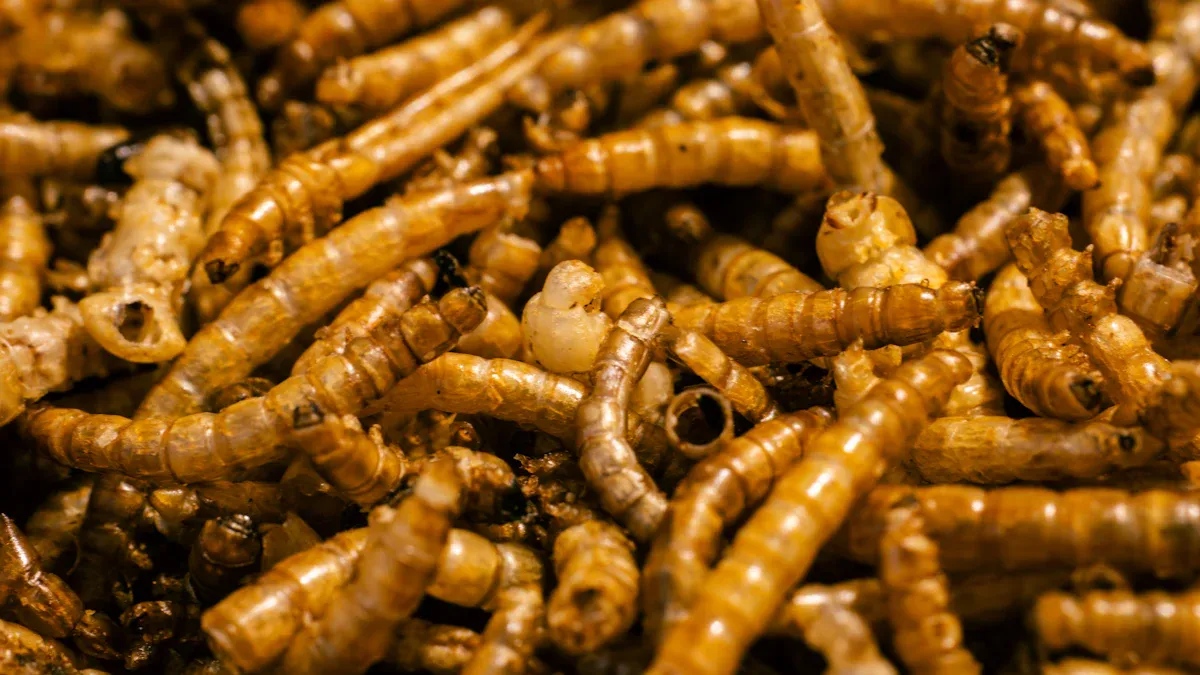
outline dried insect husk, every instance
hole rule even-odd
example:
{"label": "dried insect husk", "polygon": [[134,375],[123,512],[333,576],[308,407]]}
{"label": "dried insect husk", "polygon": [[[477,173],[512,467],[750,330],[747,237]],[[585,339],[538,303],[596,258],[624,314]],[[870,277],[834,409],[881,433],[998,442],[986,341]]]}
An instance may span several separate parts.
{"label": "dried insect husk", "polygon": [[568,528],[557,537],[554,544],[555,571],[558,582],[550,598],[547,610],[547,621],[550,638],[557,646],[571,654],[589,653],[607,644],[628,630],[636,616],[639,572],[633,556],[634,544],[615,526],[605,521],[590,521]]}
{"label": "dried insect husk", "polygon": [[260,524],[282,523],[287,514],[283,492],[279,483],[260,481],[216,481],[191,486],[178,486],[159,488],[149,494],[147,502],[154,512],[150,514],[156,528],[165,536],[189,543],[203,525],[210,520],[243,515]]}
{"label": "dried insect husk", "polygon": [[1015,265],[1009,263],[994,277],[985,302],[983,324],[989,347],[1006,388],[1018,401],[1039,415],[1069,421],[1082,421],[1094,416],[1105,402],[1100,386],[1101,376],[1078,345],[1068,343],[1069,335],[1052,330],[1043,310],[1034,297],[1027,279]]}
{"label": "dried insect husk", "polygon": [[481,637],[478,633],[463,627],[432,623],[421,619],[409,619],[401,624],[397,631],[397,637],[390,647],[383,661],[406,671],[425,671],[439,675],[451,675],[460,672],[479,648]]}
{"label": "dried insect husk", "polygon": [[13,613],[21,623],[50,638],[63,638],[71,635],[75,626],[83,616],[84,608],[79,596],[57,575],[44,571],[39,556],[13,521],[5,515],[0,514],[0,538],[3,557],[0,561],[0,595],[12,608]]}
{"label": "dried insect husk", "polygon": [[[217,388],[246,377],[286,344],[303,326],[324,314],[353,291],[397,266],[403,259],[423,255],[464,233],[479,229],[507,216],[520,217],[528,206],[530,174],[519,172],[471,183],[458,188],[395,199],[385,205],[364,212],[336,230],[296,252],[264,279],[245,290],[222,313],[220,317],[197,332],[168,374],[147,396],[137,416],[146,417],[184,414],[202,409],[205,397]],[[342,265],[345,260],[354,260],[354,266]]]}
{"label": "dried insect husk", "polygon": [[203,601],[211,602],[224,596],[248,575],[256,571],[262,551],[262,543],[251,518],[241,513],[233,516],[213,519],[206,521],[191,549],[188,565],[190,586]]}
{"label": "dried insect husk", "polygon": [[322,537],[299,516],[289,511],[281,524],[266,524],[261,528],[262,538],[261,572],[266,572],[292,556],[321,544]]}
{"label": "dried insect husk", "polygon": [[885,512],[899,501],[917,499],[925,515],[928,535],[939,544],[943,567],[948,571],[1015,571],[1062,567],[1073,568],[1102,562],[1122,571],[1151,573],[1160,578],[1187,577],[1200,563],[1200,547],[1191,535],[1195,495],[1158,489],[1135,493],[1119,489],[1077,488],[1059,492],[1033,487],[984,488],[950,485],[918,487],[893,485],[877,487],[862,501],[837,538],[837,547],[859,561],[876,561]]}
{"label": "dried insect husk", "polygon": [[672,496],[665,519],[651,547],[642,582],[642,605],[648,629],[659,636],[684,617],[709,567],[716,559],[723,529],[763,500],[782,471],[801,457],[812,438],[832,421],[832,414],[822,407],[788,414],[758,425],[693,467]]}
{"label": "dried insect husk", "polygon": [[[689,459],[699,460],[717,451],[734,437],[735,420],[731,401],[719,391],[710,387],[691,387],[670,398],[663,422],[671,446]],[[719,421],[709,419],[712,414],[705,411],[705,402],[718,407]]]}
{"label": "dried insect husk", "polygon": [[30,546],[36,551],[44,566],[49,569],[54,569],[59,560],[69,551],[74,551],[76,537],[81,527],[92,491],[93,479],[88,475],[73,480],[66,486],[50,493],[26,521],[23,529]]}
{"label": "dried insect husk", "polygon": [[665,634],[656,659],[648,673],[732,673],[751,642],[764,631],[787,591],[805,574],[817,552],[849,513],[852,503],[870,488],[887,465],[895,462],[909,442],[948,399],[953,388],[967,379],[972,370],[968,360],[954,352],[938,350],[904,365],[813,441],[804,458],[785,470],[762,505],[738,533],[723,559],[704,580],[689,614]]}
{"label": "dried insect husk", "polygon": [[1019,30],[1007,24],[994,24],[984,35],[957,47],[946,61],[942,82],[941,135],[942,155],[950,169],[969,184],[990,184],[1007,169],[1012,153],[1010,138],[1013,99],[1009,96],[1008,79],[1011,53],[1024,37]]}
{"label": "dried insect husk", "polygon": [[51,253],[51,244],[46,234],[42,216],[39,212],[33,185],[28,179],[8,178],[0,186],[0,304],[0,322],[6,322],[31,313],[40,306],[45,272]]}

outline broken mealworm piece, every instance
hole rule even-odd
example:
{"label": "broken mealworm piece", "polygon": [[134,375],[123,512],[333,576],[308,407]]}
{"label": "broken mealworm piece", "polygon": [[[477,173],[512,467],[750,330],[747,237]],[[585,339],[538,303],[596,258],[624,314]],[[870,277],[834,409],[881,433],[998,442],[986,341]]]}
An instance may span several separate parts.
{"label": "broken mealworm piece", "polygon": [[568,528],[556,538],[554,545],[555,572],[558,582],[550,598],[547,610],[547,622],[551,639],[558,647],[571,654],[589,653],[607,644],[625,632],[636,618],[639,571],[633,556],[634,544],[615,525],[599,520],[584,523]]}
{"label": "broken mealworm piece", "polygon": [[[667,407],[663,423],[671,446],[689,459],[698,460],[710,455],[733,438],[734,428],[733,409],[728,399],[717,390],[707,387],[691,387],[672,397]],[[713,414],[705,404],[711,401],[720,412]]]}
{"label": "broken mealworm piece", "polygon": [[73,480],[67,485],[48,494],[35,511],[26,520],[23,530],[31,547],[36,551],[45,568],[54,569],[60,558],[69,551],[74,551],[76,547],[76,538],[83,522],[93,485],[93,477],[85,475]]}
{"label": "broken mealworm piece", "polygon": [[691,331],[684,331],[668,340],[668,345],[672,353],[698,376],[714,387],[741,414],[754,423],[759,423],[770,419],[779,414],[779,409],[770,394],[759,380],[743,366],[731,359],[705,336]]}
{"label": "broken mealworm piece", "polygon": [[967,380],[972,370],[969,361],[953,351],[938,350],[900,366],[890,378],[880,383],[860,402],[814,439],[804,457],[785,471],[757,511],[738,532],[725,555],[699,587],[689,613],[665,633],[651,673],[733,673],[747,648],[765,629],[786,594],[806,572],[817,552],[851,511],[852,504],[874,484],[887,465],[894,465],[910,442],[946,402],[955,386]]}

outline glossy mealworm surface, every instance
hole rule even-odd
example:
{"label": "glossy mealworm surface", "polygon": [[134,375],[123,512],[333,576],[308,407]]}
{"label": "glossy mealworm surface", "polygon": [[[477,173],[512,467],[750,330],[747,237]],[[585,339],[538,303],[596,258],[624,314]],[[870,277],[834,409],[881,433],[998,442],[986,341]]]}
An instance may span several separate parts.
{"label": "glossy mealworm surface", "polygon": [[37,675],[429,674],[434,675],[925,675],[1176,675],[1199,668],[1200,444],[1200,117],[1189,109],[1200,85],[1200,0],[137,0],[0,0],[0,672]]}

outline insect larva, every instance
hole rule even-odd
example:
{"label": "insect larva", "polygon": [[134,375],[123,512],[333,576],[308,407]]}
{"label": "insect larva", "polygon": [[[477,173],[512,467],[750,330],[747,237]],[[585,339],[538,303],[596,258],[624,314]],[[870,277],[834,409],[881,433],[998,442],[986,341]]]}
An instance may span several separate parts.
{"label": "insect larva", "polygon": [[189,585],[203,601],[210,602],[222,598],[249,574],[257,571],[262,545],[253,520],[243,513],[206,521],[191,549],[188,562]]}
{"label": "insect larva", "polygon": [[977,3],[958,0],[932,6],[920,0],[900,0],[896,3],[877,0],[825,0],[822,5],[831,23],[841,31],[851,35],[885,34],[892,38],[922,38],[937,37],[952,43],[964,42],[987,26],[1002,23],[1013,25],[1028,37],[1023,50],[1073,49],[1078,51],[1082,58],[1098,60],[1100,66],[1114,65],[1121,72],[1137,80],[1150,67],[1150,55],[1145,45],[1124,35],[1117,27],[1101,19],[1081,17],[1061,10],[1051,0],[983,0]]}
{"label": "insect larva", "polygon": [[1103,376],[1105,389],[1114,402],[1136,411],[1144,407],[1147,397],[1160,386],[1169,363],[1154,352],[1142,332],[1130,318],[1118,314],[1115,300],[1116,284],[1101,287],[1091,276],[1091,250],[1080,252],[1072,250],[1067,217],[1033,209],[1007,226],[1006,235],[1018,266],[1029,279],[1029,286],[1037,300],[1050,314],[1051,326],[1068,329]]}
{"label": "insect larva", "polygon": [[880,380],[879,373],[891,372],[903,361],[903,352],[895,346],[869,352],[863,350],[861,342],[856,342],[832,360],[832,375],[836,387],[833,394],[834,410],[844,410],[860,401]]}
{"label": "insect larva", "polygon": [[[1155,241],[1149,249],[1138,256],[1117,294],[1117,301],[1123,313],[1134,319],[1147,335],[1158,338],[1176,333],[1193,300],[1198,283],[1190,261],[1183,259],[1193,257],[1191,252],[1181,253],[1178,221],[1166,223],[1159,231]],[[1194,243],[1188,242],[1183,248],[1191,248]]]}
{"label": "insect larva", "polygon": [[136,530],[144,525],[146,513],[146,496],[141,485],[116,474],[101,474],[95,478],[93,489],[77,539],[78,562],[68,575],[72,587],[76,589],[86,606],[93,607],[109,603],[112,599],[113,582],[119,573],[150,570],[153,564],[143,546],[136,538]]}
{"label": "insect larva", "polygon": [[64,464],[90,471],[115,471],[162,482],[191,483],[234,478],[245,470],[281,459],[296,421],[296,411],[308,411],[313,405],[331,414],[352,414],[360,411],[367,402],[413,371],[424,360],[434,358],[452,346],[460,334],[477,326],[484,313],[483,299],[477,289],[454,289],[435,304],[428,300],[349,345],[346,354],[328,357],[303,374],[288,379],[260,398],[248,399],[216,413],[196,413],[178,418],[150,418],[134,421],[119,416],[91,415],[75,410],[43,408],[24,416],[21,428],[40,450]]}
{"label": "insect larva", "polygon": [[1154,393],[1140,417],[1148,430],[1157,437],[1170,439],[1179,434],[1195,434],[1200,428],[1200,365],[1198,361],[1174,361],[1165,375],[1165,380],[1162,387]]}
{"label": "insect larva", "polygon": [[1013,219],[1023,214],[1032,206],[1053,210],[1060,208],[1067,195],[1062,182],[1056,179],[1045,166],[1038,164],[1007,175],[997,183],[988,197],[973,207],[958,220],[953,231],[937,236],[923,249],[927,258],[944,268],[951,279],[966,281],[976,281],[1000,267],[1012,257],[1004,235],[1005,228]]}
{"label": "insect larva", "polygon": [[273,524],[282,522],[287,518],[289,506],[280,483],[256,481],[215,481],[191,486],[175,486],[156,489],[146,499],[153,512],[148,514],[161,534],[188,544],[203,525],[210,520],[242,516],[249,517],[254,523]]}
{"label": "insect larva", "polygon": [[810,293],[788,293],[768,299],[746,298],[724,302],[680,308],[674,315],[675,324],[681,329],[695,331],[710,339],[729,356],[746,367],[775,363],[796,363],[817,357],[834,355],[861,339],[865,349],[875,349],[889,344],[904,345],[927,341],[945,331],[962,331],[974,325],[979,313],[979,299],[973,285],[960,282],[950,282],[935,291],[921,284],[899,284],[882,289],[862,287],[848,291],[840,289]]}
{"label": "insect larva", "polygon": [[[216,388],[243,379],[285,345],[305,325],[319,318],[355,289],[384,274],[405,259],[423,255],[462,234],[493,224],[505,216],[522,217],[529,202],[530,174],[519,172],[473,182],[454,189],[396,199],[364,212],[325,237],[298,250],[268,276],[239,295],[216,320],[197,332],[167,375],[148,395],[138,413],[139,417],[178,415],[201,410],[206,397]],[[353,258],[353,266],[341,264]]]}
{"label": "insect larva", "polygon": [[1073,190],[1085,191],[1094,188],[1099,181],[1098,169],[1092,159],[1087,136],[1079,126],[1074,112],[1069,105],[1050,85],[1043,81],[1035,80],[1019,84],[1013,91],[1013,98],[1019,122],[1026,132],[1035,138],[1043,150],[1048,165]]}
{"label": "insect larva", "polygon": [[656,298],[636,300],[624,311],[614,325],[596,357],[591,373],[592,391],[577,407],[577,443],[580,467],[605,509],[628,528],[635,539],[645,541],[652,537],[666,509],[666,498],[640,463],[625,436],[629,402],[634,386],[646,372],[663,329],[671,320],[663,300]]}
{"label": "insect larva", "polygon": [[585,263],[575,260],[569,260],[558,264],[549,272],[542,290],[529,299],[522,314],[522,331],[528,360],[554,373],[567,375],[589,373],[602,344],[611,330],[612,320],[601,310],[599,299],[605,288],[605,279]]}
{"label": "insect larva", "polygon": [[1162,578],[1180,578],[1200,567],[1200,544],[1192,534],[1193,522],[1200,511],[1195,495],[1156,489],[1135,494],[1119,489],[1075,488],[1060,493],[1033,487],[982,488],[945,485],[928,487],[878,486],[861,503],[837,538],[843,548],[854,560],[875,561],[886,511],[898,501],[916,498],[926,515],[927,532],[940,546],[943,567],[949,572],[984,570],[1018,571],[1063,567],[1072,568],[1101,563],[1129,572],[1148,572]]}
{"label": "insect larva", "polygon": [[941,132],[941,149],[943,158],[954,173],[978,184],[987,185],[1005,172],[1008,166],[1012,150],[1009,138],[1012,115],[1012,99],[1009,95],[1008,76],[1011,53],[1023,39],[1021,32],[1009,24],[995,24],[982,36],[959,46],[946,61],[942,83]]}
{"label": "insect larva", "polygon": [[[260,177],[271,168],[271,154],[264,137],[263,126],[240,73],[235,66],[227,49],[218,41],[201,35],[198,44],[178,69],[179,77],[184,84],[193,103],[205,116],[207,130],[221,168],[212,186],[204,228],[205,238],[217,231],[226,214],[240,198],[255,187]],[[215,319],[236,293],[249,284],[252,270],[245,269],[223,286],[213,285],[201,267],[192,272],[189,300],[202,324]],[[256,4],[288,3],[294,0],[258,0],[242,5],[242,11]]]}
{"label": "insect larva", "polygon": [[[169,107],[175,101],[165,62],[157,52],[132,37],[130,19],[119,8],[98,12],[52,12],[16,36],[17,84],[28,96],[58,97],[82,94],[94,95],[117,110],[137,114],[146,114],[156,109]],[[105,54],[105,59],[94,58],[98,54]]]}
{"label": "insect larva", "polygon": [[759,503],[769,491],[776,477],[789,465],[801,457],[809,441],[832,420],[832,414],[822,407],[788,414],[756,426],[695,466],[676,490],[669,504],[667,514],[648,555],[642,583],[642,604],[648,627],[654,635],[661,635],[685,616],[709,567],[716,558],[723,529]]}
{"label": "insect larva", "polygon": [[978,674],[981,666],[962,645],[962,629],[960,620],[948,607],[949,601],[948,582],[938,563],[938,545],[925,534],[924,519],[917,507],[898,505],[889,512],[880,546],[880,577],[887,596],[888,617],[894,630],[893,643],[902,661],[914,675],[948,673]]}
{"label": "insect larva", "polygon": [[546,60],[539,68],[516,85],[510,97],[517,104],[531,110],[546,111],[561,92],[600,85],[640,73],[650,61],[662,63],[697,50],[707,41],[723,44],[748,42],[764,36],[757,8],[746,0],[724,0],[717,5],[697,4],[683,0],[641,0],[627,10],[612,13],[583,27],[577,38]]}
{"label": "insect larva", "polygon": [[248,0],[238,7],[235,23],[238,34],[250,49],[257,51],[265,51],[283,44],[293,37],[308,13],[306,4],[299,0]]}
{"label": "insect larva", "polygon": [[553,240],[543,248],[539,263],[539,274],[535,276],[531,286],[540,289],[544,283],[544,276],[560,263],[570,260],[576,260],[586,263],[590,263],[591,255],[597,244],[597,233],[588,220],[582,217],[574,217],[563,223]]}
{"label": "insect larva", "polygon": [[1184,671],[1164,666],[1142,665],[1133,666],[1129,668],[1123,668],[1104,662],[1075,658],[1068,658],[1053,664],[1048,663],[1043,664],[1041,672],[1045,675],[1184,675]]}
{"label": "insect larva", "polygon": [[463,488],[452,462],[434,460],[424,467],[411,495],[395,509],[383,506],[372,511],[365,543],[353,577],[345,587],[337,592],[320,618],[302,628],[283,655],[280,667],[289,672],[332,672],[361,673],[385,654],[396,625],[414,611],[432,581],[453,520],[459,512]]}
{"label": "insect larva", "polygon": [[[817,238],[817,253],[826,274],[837,279],[842,288],[874,287],[883,288],[900,283],[921,283],[936,291],[947,282],[944,270],[930,261],[915,246],[916,232],[903,207],[894,199],[867,193],[839,192],[831,197]],[[955,392],[943,413],[954,416],[1002,413],[1003,389],[987,372],[987,351],[972,341],[966,332],[951,332],[933,339],[933,347],[956,350],[972,361],[977,370],[971,379]]]}
{"label": "insect larva", "polygon": [[42,122],[23,114],[9,114],[0,119],[0,162],[5,168],[5,174],[10,177],[50,175],[81,180],[86,180],[94,175],[99,157],[105,150],[128,139],[130,133],[122,127],[89,125],[64,121]]}
{"label": "insect larva", "polygon": [[1126,590],[1092,591],[1080,596],[1051,592],[1040,597],[1031,615],[1031,624],[1042,643],[1048,648],[1056,650],[1079,646],[1119,664],[1134,664],[1138,663],[1195,666],[1200,664],[1200,645],[1196,645],[1196,615],[1200,597],[1193,592],[1174,594],[1159,592],[1136,594]]}
{"label": "insect larva", "polygon": [[110,353],[132,362],[149,363],[168,361],[182,351],[186,341],[178,324],[178,300],[195,256],[203,245],[202,198],[208,191],[219,169],[215,157],[192,140],[160,135],[150,140],[141,152],[124,162],[124,171],[136,180],[124,197],[116,226],[92,253],[88,261],[88,275],[95,291],[78,304],[87,331]]}
{"label": "insect larva", "polygon": [[1104,404],[1099,374],[1078,345],[1068,343],[1066,334],[1053,332],[1045,316],[1045,311],[1037,302],[1029,288],[1028,280],[1015,265],[1010,263],[1000,270],[989,287],[984,306],[983,325],[989,348],[1007,390],[1021,403],[1039,415],[1069,421],[1081,421],[1093,417]]}
{"label": "insect larva", "polygon": [[537,44],[527,53],[511,58],[534,35],[543,23],[535,19],[487,56],[455,74],[407,104],[362,126],[344,138],[334,139],[310,151],[288,157],[262,179],[259,185],[236,203],[223,220],[219,231],[212,235],[198,261],[214,283],[221,283],[246,263],[268,252],[279,243],[302,244],[325,232],[340,219],[343,201],[361,194],[379,182],[395,178],[440,147],[453,140],[503,103],[503,93],[514,79],[531,68],[571,34],[562,32]]}
{"label": "insect larva", "polygon": [[637,299],[653,297],[656,293],[648,269],[622,231],[620,224],[620,212],[614,204],[604,208],[597,226],[598,243],[592,253],[592,264],[603,279],[604,284],[600,294],[601,308],[614,321]]}
{"label": "insect larva", "polygon": [[591,521],[568,528],[557,537],[554,544],[555,571],[558,583],[549,599],[547,621],[551,640],[562,649],[572,654],[588,653],[607,644],[629,628],[636,616],[639,573],[633,554],[634,544],[615,525],[602,521]]}
{"label": "insect larva", "polygon": [[[998,622],[1028,609],[1042,594],[1062,586],[1070,575],[1070,569],[1000,574],[984,573],[950,579],[950,609],[969,625],[984,625]],[[816,617],[814,611],[827,604],[839,604],[849,607],[871,624],[878,625],[887,621],[887,603],[883,584],[875,577],[841,582],[833,585],[805,584],[794,591],[774,618],[768,630],[769,634],[802,637],[805,629]]]}
{"label": "insect larva", "polygon": [[540,246],[531,239],[496,228],[489,228],[478,235],[469,248],[467,278],[508,305],[512,305],[524,289],[526,284],[536,271],[542,250]]}
{"label": "insect larva", "polygon": [[780,411],[772,397],[759,380],[746,368],[731,359],[707,337],[693,331],[685,331],[669,340],[669,347],[672,353],[698,376],[718,390],[740,414],[755,423],[766,421],[778,415]]}
{"label": "insect larva", "polygon": [[54,297],[52,311],[40,309],[31,314],[0,325],[0,425],[8,423],[24,410],[27,402],[36,401],[52,391],[62,390],[85,378],[105,375],[120,368],[118,361],[106,353],[86,332],[77,306],[62,297]]}
{"label": "insect larva", "polygon": [[888,465],[894,465],[912,438],[947,401],[954,387],[967,380],[972,370],[970,362],[955,352],[937,350],[903,365],[811,442],[803,458],[784,471],[759,509],[738,532],[725,555],[701,585],[689,614],[667,632],[650,673],[733,673],[746,649],[765,629],[789,589],[802,578],[819,549],[848,515],[851,505],[871,487]]}
{"label": "insect larva", "polygon": [[656,289],[660,290],[669,307],[684,306],[716,302],[714,298],[699,288],[683,281],[679,278],[663,272],[651,272],[651,279]]}
{"label": "insect larva", "polygon": [[408,619],[396,630],[397,638],[390,646],[383,661],[407,672],[426,671],[439,675],[447,675],[460,672],[479,647],[481,636],[477,633],[464,627],[436,624],[420,619]]}
{"label": "insect larva", "polygon": [[484,675],[493,673],[518,675],[527,671],[541,640],[545,611],[545,601],[543,591],[538,584],[530,583],[526,585],[507,587],[498,595],[493,616],[488,622],[477,650],[461,671],[466,675]]}
{"label": "insect larva", "polygon": [[535,167],[538,188],[549,193],[620,196],[656,188],[687,187],[710,183],[729,185],[758,185],[790,193],[800,193],[823,186],[827,179],[819,151],[816,133],[808,130],[790,130],[768,122],[738,117],[728,117],[710,121],[688,122],[651,129],[618,131],[571,145],[560,153],[538,158]]}
{"label": "insect larva", "polygon": [[[45,638],[17,623],[0,620],[0,665],[6,673],[14,675],[43,675],[47,673],[62,673],[66,675],[73,675],[78,672],[73,664],[72,655],[57,641]],[[93,674],[99,671],[85,671]]]}
{"label": "insect larva", "polygon": [[826,20],[818,2],[785,3],[780,0],[757,0],[765,27],[772,37],[784,71],[792,87],[804,118],[820,139],[821,156],[830,176],[837,184],[887,195],[893,191],[895,177],[882,159],[883,145],[875,128],[875,121],[861,85],[847,63],[844,50]]}
{"label": "insect larva", "polygon": [[779,257],[740,238],[715,232],[702,211],[692,204],[685,203],[671,207],[665,216],[668,228],[696,243],[690,252],[690,265],[698,285],[714,297],[725,300],[747,297],[769,298],[787,292],[810,292],[823,290],[822,285]]}
{"label": "insect larva", "polygon": [[75,549],[77,535],[82,525],[93,486],[93,476],[84,476],[74,480],[67,486],[50,493],[26,521],[23,529],[30,545],[37,553],[45,568],[54,569],[60,558],[67,552]]}
{"label": "insect larva", "polygon": [[218,412],[234,404],[247,399],[263,396],[276,386],[276,382],[264,377],[250,377],[223,387],[213,392],[208,407],[208,412]]}
{"label": "insect larva", "polygon": [[306,16],[297,28],[294,37],[280,48],[272,68],[259,82],[257,92],[258,102],[268,110],[276,109],[284,97],[316,78],[324,67],[342,58],[351,57],[388,43],[413,29],[431,25],[467,4],[464,0],[434,0],[427,2],[412,3],[407,0],[340,0],[323,5]]}
{"label": "insect larva", "polygon": [[41,304],[44,272],[51,254],[51,244],[46,234],[42,217],[38,210],[34,186],[29,180],[17,177],[6,179],[0,189],[0,251],[0,322],[6,322],[31,313]]}
{"label": "insect larva", "polygon": [[433,31],[376,52],[334,63],[323,72],[316,82],[316,100],[329,105],[350,107],[368,116],[382,113],[480,58],[512,34],[515,28],[512,13],[500,6],[486,6],[469,15],[445,24]]}
{"label": "insect larva", "polygon": [[818,608],[812,621],[804,627],[803,637],[810,647],[821,653],[828,665],[826,673],[830,675],[896,675],[896,670],[880,653],[870,627],[861,616],[845,605],[829,604]]}
{"label": "insect larva", "polygon": [[309,457],[314,469],[345,497],[367,508],[379,503],[397,488],[409,471],[407,459],[394,449],[376,443],[359,429],[347,425],[347,421],[331,414],[322,418],[319,410],[297,411],[297,415],[304,415],[296,423],[296,445]]}

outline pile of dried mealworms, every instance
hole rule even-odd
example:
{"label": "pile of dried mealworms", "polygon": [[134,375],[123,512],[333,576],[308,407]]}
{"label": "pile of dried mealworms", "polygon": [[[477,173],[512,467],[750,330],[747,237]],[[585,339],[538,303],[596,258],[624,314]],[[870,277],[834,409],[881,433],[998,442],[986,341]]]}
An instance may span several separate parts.
{"label": "pile of dried mealworms", "polygon": [[7,673],[424,673],[729,675],[733,673],[1159,675],[1200,670],[1200,539],[1200,168],[1200,115],[1188,111],[1200,81],[1200,0],[214,0],[7,0],[0,11],[0,383],[0,671]]}

